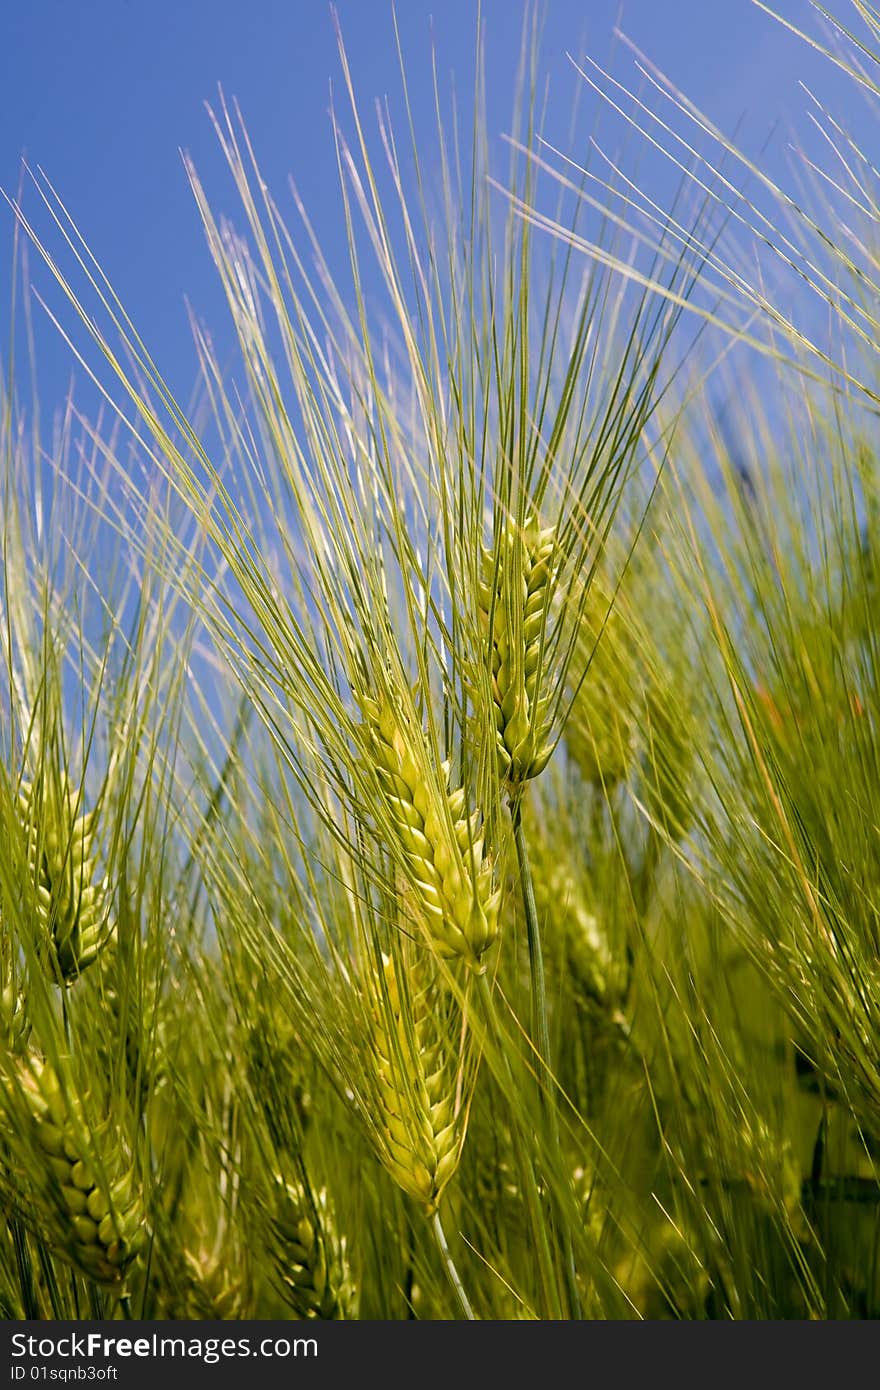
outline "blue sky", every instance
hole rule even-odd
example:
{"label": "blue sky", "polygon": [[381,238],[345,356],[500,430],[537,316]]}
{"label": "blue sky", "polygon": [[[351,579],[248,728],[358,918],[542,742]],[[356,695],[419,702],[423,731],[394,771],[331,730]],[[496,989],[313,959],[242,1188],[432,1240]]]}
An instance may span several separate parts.
{"label": "blue sky", "polygon": [[[340,74],[329,5],[320,0],[187,0],[86,0],[9,0],[0,7],[0,47],[4,69],[0,93],[0,187],[15,192],[22,155],[47,170],[161,366],[177,389],[186,391],[194,369],[184,305],[185,295],[216,331],[225,320],[179,154],[180,146],[190,150],[220,206],[232,206],[203,102],[216,96],[218,84],[239,100],[269,184],[282,198],[289,173],[299,186],[332,262],[342,255],[343,239],[328,111],[330,81],[338,91]],[[775,122],[802,124],[805,101],[797,86],[798,76],[832,92],[836,82],[829,67],[746,0],[547,0],[542,69],[550,81],[549,131],[562,140],[579,78],[565,55],[589,50],[599,61],[608,61],[617,17],[627,32],[720,126],[730,131],[744,117],[743,140],[757,150]],[[399,0],[398,11],[419,122],[430,122],[429,57],[433,32],[442,81],[466,93],[472,81],[476,0]],[[403,114],[388,0],[340,0],[337,6],[360,97],[367,112],[374,97],[389,95],[393,115]],[[491,132],[499,140],[508,126],[520,36],[521,0],[485,0]],[[45,405],[63,391],[71,360],[53,331],[44,326],[39,333],[39,366]],[[10,262],[13,215],[0,209],[0,259]],[[0,295],[0,350],[5,356],[9,276],[4,273]],[[788,16],[809,23],[809,0],[779,0]],[[780,170],[785,140],[778,132],[765,159]],[[632,73],[630,58],[619,52],[613,64],[623,78]]]}

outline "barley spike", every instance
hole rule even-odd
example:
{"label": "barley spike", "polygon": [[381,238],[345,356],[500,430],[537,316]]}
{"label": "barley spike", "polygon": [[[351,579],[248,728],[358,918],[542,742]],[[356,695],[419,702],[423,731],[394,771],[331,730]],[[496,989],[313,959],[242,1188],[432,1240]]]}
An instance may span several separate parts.
{"label": "barley spike", "polygon": [[336,1320],[350,1318],[355,1313],[355,1295],[347,1261],[345,1240],[337,1235],[333,1214],[325,1188],[313,1194],[299,1181],[285,1181],[279,1177],[276,1184],[274,1211],[270,1224],[275,1267],[283,1297],[296,1314],[303,1319]]}
{"label": "barley spike", "polygon": [[144,1216],[131,1162],[109,1120],[90,1130],[82,1098],[75,1095],[69,1083],[64,1086],[56,1068],[33,1053],[19,1062],[15,1075],[6,1075],[6,1101],[20,1108],[10,1115],[15,1133],[11,1182],[26,1219],[33,1219],[35,1212],[47,1217],[46,1235],[59,1253],[89,1278],[120,1293],[128,1268],[138,1252],[144,1231]]}
{"label": "barley spike", "polygon": [[378,1140],[381,1160],[399,1185],[432,1213],[457,1168],[465,1136],[467,1109],[460,1096],[460,1058],[458,1045],[454,1054],[449,1041],[455,1030],[448,1027],[441,984],[430,959],[412,958],[408,972],[408,985],[403,998],[395,960],[382,955],[382,979],[378,981],[372,1040],[381,1122]]}
{"label": "barley spike", "polygon": [[0,1046],[11,1052],[20,1052],[26,1044],[30,1033],[30,1025],[24,996],[9,982],[0,992]]}
{"label": "barley spike", "polygon": [[484,955],[497,936],[500,892],[495,886],[492,862],[485,851],[479,810],[468,813],[465,789],[450,787],[451,764],[433,759],[423,733],[387,701],[362,700],[365,738],[394,830],[409,871],[411,893],[408,903],[420,920],[434,949],[445,958],[461,958],[477,973],[485,971]]}
{"label": "barley spike", "polygon": [[107,884],[98,873],[98,849],[95,811],[77,814],[80,797],[63,773],[57,781],[45,776],[35,783],[23,783],[19,795],[19,813],[24,834],[27,838],[27,860],[34,890],[39,933],[38,948],[54,978],[69,982],[94,962],[114,931],[109,918]]}
{"label": "barley spike", "polygon": [[544,672],[547,621],[559,568],[555,528],[542,528],[533,514],[520,526],[508,519],[494,548],[484,548],[478,595],[479,617],[488,648],[487,656],[491,673],[496,752],[500,775],[512,788],[537,775],[546,767],[554,747],[549,715],[549,685]]}

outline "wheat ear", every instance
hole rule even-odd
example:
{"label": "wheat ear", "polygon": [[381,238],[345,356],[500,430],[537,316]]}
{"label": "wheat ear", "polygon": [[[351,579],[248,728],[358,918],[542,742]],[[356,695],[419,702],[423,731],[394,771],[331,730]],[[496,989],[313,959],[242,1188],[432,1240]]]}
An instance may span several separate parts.
{"label": "wheat ear", "polygon": [[434,949],[445,958],[461,958],[478,973],[486,969],[482,958],[498,933],[500,890],[495,888],[492,862],[485,852],[479,809],[468,814],[465,789],[451,787],[451,764],[433,758],[423,733],[406,715],[392,708],[390,701],[362,700],[365,740],[409,875],[412,892],[408,904],[420,920]]}

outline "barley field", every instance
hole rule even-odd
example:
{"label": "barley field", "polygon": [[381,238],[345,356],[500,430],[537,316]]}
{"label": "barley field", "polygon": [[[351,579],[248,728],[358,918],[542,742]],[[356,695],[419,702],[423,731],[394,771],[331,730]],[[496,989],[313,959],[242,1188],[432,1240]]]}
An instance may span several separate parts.
{"label": "barley field", "polygon": [[[595,101],[617,104],[629,130],[620,166],[586,165],[543,144],[532,9],[502,161],[484,114],[479,39],[473,120],[440,120],[429,159],[408,123],[408,88],[392,116],[358,89],[341,34],[333,121],[349,276],[334,273],[305,204],[267,185],[238,107],[220,97],[211,113],[228,180],[216,197],[190,160],[186,171],[238,347],[231,364],[192,315],[194,395],[179,401],[51,183],[37,171],[16,208],[15,309],[0,392],[0,1316],[6,1319],[848,1319],[880,1317],[880,243],[880,177],[859,137],[812,97],[828,160],[781,187],[644,62],[641,84],[625,91],[591,68]],[[866,0],[838,0],[835,20],[807,4],[790,44],[821,46],[857,102],[880,108],[880,13]],[[101,407],[83,413],[71,397],[48,434],[33,394],[28,264],[41,264],[57,295],[50,312]],[[646,147],[681,171],[680,197],[659,207],[634,172]]]}

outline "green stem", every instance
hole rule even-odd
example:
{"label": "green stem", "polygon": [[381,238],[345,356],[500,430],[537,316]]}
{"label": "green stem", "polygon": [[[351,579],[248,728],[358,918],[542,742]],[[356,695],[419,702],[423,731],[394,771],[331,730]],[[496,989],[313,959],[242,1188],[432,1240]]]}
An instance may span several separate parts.
{"label": "green stem", "polygon": [[54,1264],[49,1250],[45,1242],[37,1236],[36,1242],[41,1272],[48,1292],[53,1318],[57,1320],[64,1318],[67,1310],[64,1305],[55,1273]]}
{"label": "green stem", "polygon": [[411,1320],[417,1318],[413,1303],[413,1295],[415,1279],[415,1225],[408,1220],[407,1243],[407,1253],[404,1283],[404,1298],[407,1309],[407,1319]]}
{"label": "green stem", "polygon": [[457,1296],[466,1320],[476,1320],[473,1310],[466,1294],[459,1275],[450,1253],[438,1211],[435,1211],[432,1220],[432,1225],[447,1274]]}
{"label": "green stem", "polygon": [[[533,882],[521,814],[521,800],[518,795],[511,804],[511,813],[526,922],[530,963],[532,1026],[536,1048],[545,1072],[549,1072],[550,1054],[549,1028],[546,1001],[546,989],[541,938]],[[558,1145],[558,1131],[554,1136],[554,1142]],[[546,1098],[546,1093],[542,1085],[542,1097]]]}
{"label": "green stem", "polygon": [[91,1317],[96,1320],[104,1320],[106,1314],[106,1310],[104,1298],[102,1291],[93,1281],[88,1280],[88,1290],[91,1309]]}
{"label": "green stem", "polygon": [[[561,1154],[560,1134],[555,1100],[547,1085],[552,1076],[551,1055],[542,944],[534,888],[522,818],[521,794],[516,794],[511,801],[511,813],[526,922],[530,965],[532,1028],[542,1074],[539,1081],[541,1101],[547,1119],[553,1155]],[[571,1230],[562,1212],[557,1217],[561,1232],[563,1251],[563,1264],[571,1319],[580,1319],[582,1315],[577,1284]]]}

